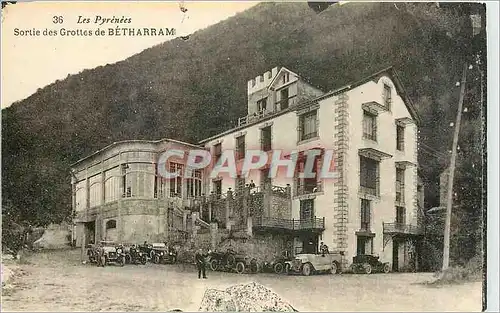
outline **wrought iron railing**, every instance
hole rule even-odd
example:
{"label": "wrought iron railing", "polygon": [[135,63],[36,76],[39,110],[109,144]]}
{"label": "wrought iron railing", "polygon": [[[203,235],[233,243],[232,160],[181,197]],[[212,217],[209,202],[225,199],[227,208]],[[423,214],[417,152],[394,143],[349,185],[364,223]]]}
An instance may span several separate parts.
{"label": "wrought iron railing", "polygon": [[388,234],[392,233],[409,234],[413,234],[417,235],[422,233],[422,228],[418,226],[409,224],[401,223],[383,223],[383,232]]}
{"label": "wrought iron railing", "polygon": [[324,217],[322,218],[300,219],[286,219],[266,217],[257,217],[253,223],[253,227],[260,227],[277,228],[291,230],[304,230],[321,229],[325,229],[325,221]]}
{"label": "wrought iron railing", "polygon": [[300,196],[314,193],[323,191],[323,185],[321,181],[317,181],[319,182],[309,183],[305,182],[296,184],[295,193],[296,196]]}

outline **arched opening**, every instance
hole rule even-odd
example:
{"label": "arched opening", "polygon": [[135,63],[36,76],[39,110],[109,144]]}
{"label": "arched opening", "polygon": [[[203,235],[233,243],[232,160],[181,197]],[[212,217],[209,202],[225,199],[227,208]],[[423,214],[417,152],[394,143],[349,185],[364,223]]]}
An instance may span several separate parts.
{"label": "arched opening", "polygon": [[105,240],[114,241],[118,240],[117,239],[117,235],[116,220],[108,220],[105,225],[106,230],[105,231]]}
{"label": "arched opening", "polygon": [[110,220],[106,222],[106,229],[109,230],[107,229],[112,229],[116,228],[116,220]]}

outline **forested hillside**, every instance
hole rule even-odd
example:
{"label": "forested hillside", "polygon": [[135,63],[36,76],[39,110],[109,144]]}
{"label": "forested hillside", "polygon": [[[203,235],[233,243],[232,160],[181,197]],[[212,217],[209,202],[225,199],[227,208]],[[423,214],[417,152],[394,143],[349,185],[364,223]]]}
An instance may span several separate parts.
{"label": "forested hillside", "polygon": [[[455,118],[459,92],[455,84],[460,78],[464,61],[474,62],[473,55],[485,42],[473,43],[470,13],[481,12],[483,7],[479,4],[391,3],[352,3],[332,6],[318,14],[305,3],[263,3],[232,18],[193,34],[186,40],[179,38],[151,48],[120,62],[85,71],[44,87],[31,96],[2,111],[2,190],[3,212],[15,220],[24,220],[36,224],[58,222],[68,217],[71,211],[71,197],[69,167],[71,163],[115,141],[130,139],[156,139],[168,137],[194,142],[233,126],[236,119],[246,113],[246,81],[276,66],[285,66],[300,74],[324,90],[330,90],[392,65],[397,69],[423,120],[420,133],[421,143],[425,144],[420,153],[421,171],[426,181],[427,206],[437,205],[438,175],[447,165],[453,127],[448,126]],[[470,191],[481,187],[481,102],[479,82],[475,80],[476,88],[469,91],[471,100],[464,123],[461,160],[476,160],[477,181],[457,175]],[[481,216],[480,200],[469,205],[472,215]],[[470,176],[471,171],[464,167],[462,172]]]}

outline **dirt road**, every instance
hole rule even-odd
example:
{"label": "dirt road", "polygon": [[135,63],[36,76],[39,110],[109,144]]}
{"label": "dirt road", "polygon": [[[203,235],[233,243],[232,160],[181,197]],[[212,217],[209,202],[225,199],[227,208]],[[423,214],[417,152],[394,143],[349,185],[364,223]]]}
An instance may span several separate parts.
{"label": "dirt road", "polygon": [[267,274],[241,275],[228,273],[210,272],[208,280],[198,280],[194,268],[188,265],[128,265],[124,267],[109,266],[104,268],[79,263],[79,253],[75,250],[62,252],[46,252],[32,255],[27,259],[30,264],[20,265],[26,274],[16,279],[13,290],[3,292],[2,311],[163,311],[175,309],[186,311],[197,311],[206,288],[224,289],[230,285],[254,281],[271,288],[300,311],[477,311],[481,310],[481,283],[477,283],[440,287],[429,287],[421,284],[432,279],[432,274],[422,274],[318,275],[308,277]]}

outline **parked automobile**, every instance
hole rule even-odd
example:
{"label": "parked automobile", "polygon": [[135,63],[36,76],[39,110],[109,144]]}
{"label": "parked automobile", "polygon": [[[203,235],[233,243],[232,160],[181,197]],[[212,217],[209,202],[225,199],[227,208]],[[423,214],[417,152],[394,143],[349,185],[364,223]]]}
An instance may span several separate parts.
{"label": "parked automobile", "polygon": [[358,255],[353,257],[353,262],[351,266],[352,273],[361,273],[370,274],[374,272],[378,272],[389,273],[390,271],[390,264],[387,262],[380,262],[378,256],[370,255]]}
{"label": "parked automobile", "polygon": [[98,264],[101,266],[105,266],[109,264],[117,264],[120,266],[124,266],[126,262],[124,250],[123,246],[117,244],[113,242],[101,242],[99,250],[101,248],[100,256]]}
{"label": "parked automobile", "polygon": [[211,270],[216,271],[235,271],[241,274],[247,272],[256,273],[260,271],[261,267],[257,260],[242,254],[236,253],[233,249],[228,249],[224,252],[216,251],[209,253],[209,265]]}
{"label": "parked automobile", "polygon": [[220,271],[225,269],[228,268],[234,267],[236,263],[235,256],[236,252],[232,249],[228,249],[224,252],[220,251],[214,251],[210,252],[208,256],[209,261],[209,266],[212,271]]}
{"label": "parked automobile", "polygon": [[273,258],[272,261],[263,263],[263,271],[268,272],[273,272],[277,274],[282,274],[285,270],[285,263],[286,261],[290,261],[293,259],[288,252],[289,251],[284,251],[282,254]]}
{"label": "parked automobile", "polygon": [[154,244],[147,243],[145,242],[144,244],[140,245],[138,245],[138,249],[147,256],[147,258],[152,260],[154,258],[153,245]]}
{"label": "parked automobile", "polygon": [[340,253],[334,252],[333,253],[317,254],[297,254],[293,260],[289,261],[285,261],[285,271],[288,273],[300,273],[305,276],[308,276],[315,273],[325,272],[329,272],[333,274],[340,272],[341,259],[342,257]]}
{"label": "parked automobile", "polygon": [[147,263],[147,255],[139,249],[139,247],[134,244],[129,247],[124,247],[124,251],[126,258],[126,263],[131,264],[143,264],[143,265]]}
{"label": "parked automobile", "polygon": [[177,260],[177,251],[172,247],[166,244],[154,246],[156,245],[154,243],[152,249],[153,253],[153,262],[157,264],[164,263],[174,264]]}

